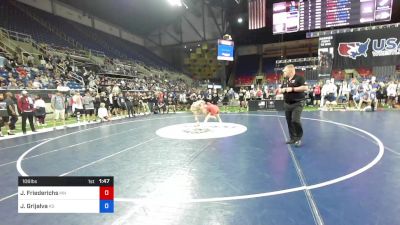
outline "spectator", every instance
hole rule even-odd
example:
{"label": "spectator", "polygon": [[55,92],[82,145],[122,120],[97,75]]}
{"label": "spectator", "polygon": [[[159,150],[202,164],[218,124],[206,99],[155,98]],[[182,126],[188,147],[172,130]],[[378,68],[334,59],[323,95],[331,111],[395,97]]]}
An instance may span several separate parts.
{"label": "spectator", "polygon": [[16,128],[15,125],[18,119],[18,116],[16,111],[16,107],[15,103],[13,99],[13,95],[11,92],[7,92],[5,95],[5,100],[8,113],[9,117],[9,121],[8,125],[9,130],[7,131],[8,135],[12,135],[16,134],[14,132]]}
{"label": "spectator", "polygon": [[149,107],[149,97],[145,94],[147,93],[143,93],[141,97],[142,105],[143,112],[146,114],[147,113],[149,113],[150,115],[151,111]]}
{"label": "spectator", "polygon": [[385,89],[385,84],[383,82],[379,82],[378,88],[376,93],[377,97],[377,107],[383,107],[385,103],[386,96],[384,95],[387,95],[386,88]]}
{"label": "spectator", "polygon": [[215,91],[212,96],[211,103],[215,105],[217,105],[219,101],[220,100],[217,92]]}
{"label": "spectator", "polygon": [[157,107],[158,105],[158,112],[160,115],[162,109],[162,114],[163,114],[167,111],[167,107],[166,102],[162,101],[159,101]]}
{"label": "spectator", "polygon": [[26,119],[30,120],[29,121],[30,127],[32,132],[36,132],[35,127],[33,121],[33,111],[34,109],[33,105],[34,103],[31,97],[28,96],[28,92],[24,90],[21,94],[23,95],[18,99],[18,108],[21,113],[22,119],[22,128],[23,134],[26,134]]}
{"label": "spectator", "polygon": [[97,115],[99,107],[100,107],[101,99],[100,95],[101,94],[97,93],[94,99],[94,107],[95,111],[94,109],[95,116]]}
{"label": "spectator", "polygon": [[390,81],[387,87],[388,104],[388,107],[391,108],[395,108],[396,100],[395,102],[396,97],[397,85],[394,81]]}
{"label": "spectator", "polygon": [[344,80],[341,84],[339,90],[339,97],[342,103],[344,102],[348,102],[349,101],[350,93],[350,89],[348,83],[347,85],[347,81]]}
{"label": "spectator", "polygon": [[[85,116],[82,100],[82,99],[81,95],[79,91],[78,91],[73,95],[72,100],[72,111],[76,116],[78,122],[80,122],[80,117],[81,115]],[[84,119],[85,121],[85,118]]]}
{"label": "spectator", "polygon": [[316,106],[320,105],[321,97],[321,87],[319,81],[315,86],[314,84],[313,91],[313,101],[314,99],[313,105]]}
{"label": "spectator", "polygon": [[240,88],[239,95],[239,104],[240,108],[245,107],[245,102],[244,104],[245,98],[245,90],[242,88]]}
{"label": "spectator", "polygon": [[118,86],[120,85],[115,84],[112,89],[112,93],[115,94],[119,94],[121,91],[120,87]]}
{"label": "spectator", "polygon": [[45,126],[45,115],[46,117],[45,103],[41,97],[39,96],[37,96],[34,103],[34,114],[37,120],[37,125],[40,126]]}
{"label": "spectator", "polygon": [[41,82],[40,83],[40,78],[38,77],[36,77],[33,82],[32,85],[34,90],[35,89],[42,89],[43,86]]}
{"label": "spectator", "polygon": [[61,92],[66,92],[70,91],[70,89],[67,85],[63,85],[61,81],[58,81],[57,84],[57,90]]}
{"label": "spectator", "polygon": [[107,110],[110,110],[110,103],[109,98],[108,98],[106,93],[105,92],[101,92],[100,95],[100,103],[104,103]]}
{"label": "spectator", "polygon": [[89,91],[87,91],[82,99],[83,104],[84,108],[85,118],[86,116],[88,123],[92,119],[93,123],[94,122],[96,121],[94,112],[95,110],[94,103],[94,99],[91,95]]}
{"label": "spectator", "polygon": [[171,109],[174,113],[176,113],[176,98],[173,98],[175,97],[171,94],[170,94],[167,100],[167,112],[168,114]]}
{"label": "spectator", "polygon": [[98,111],[98,117],[100,118],[101,122],[106,121],[110,121],[110,117],[109,116],[108,111],[105,107],[105,103],[102,102],[100,105],[100,107]]}
{"label": "spectator", "polygon": [[141,112],[140,108],[139,97],[137,93],[134,93],[133,96],[132,101],[134,114],[140,114],[140,110]]}
{"label": "spectator", "polygon": [[261,100],[263,97],[263,91],[260,89],[258,89],[256,93],[257,100]]}
{"label": "spectator", "polygon": [[368,82],[369,81],[364,81],[360,86],[359,99],[359,103],[357,107],[360,111],[365,110],[365,108],[362,108],[363,103],[365,103],[367,104],[366,107],[370,107],[371,103],[371,98],[370,94],[371,92],[371,88]]}
{"label": "spectator", "polygon": [[131,94],[128,92],[126,92],[125,95],[126,106],[127,108],[127,113],[129,118],[134,117],[135,117],[135,114],[134,113],[132,99],[133,101]]}
{"label": "spectator", "polygon": [[110,104],[112,108],[111,109],[111,114],[117,116],[118,116],[120,111],[119,112],[118,98],[118,94],[115,92],[114,92],[110,94],[110,103],[112,104]]}
{"label": "spectator", "polygon": [[42,88],[47,89],[49,86],[49,79],[47,75],[42,75],[40,81],[41,79]]}
{"label": "spectator", "polygon": [[337,100],[337,87],[334,83],[334,80],[327,80],[325,85],[322,87],[321,92],[321,97],[322,95],[321,102],[321,108],[324,108],[326,105],[326,109],[331,110],[333,106],[337,105],[336,98]]}
{"label": "spectator", "polygon": [[12,90],[19,89],[19,88],[15,80],[13,79],[11,80],[10,81],[10,82],[7,88],[8,90]]}
{"label": "spectator", "polygon": [[3,93],[0,93],[0,137],[4,137],[3,133],[2,132],[2,127],[7,126],[9,121],[9,116],[7,108],[7,104],[4,98]]}
{"label": "spectator", "polygon": [[51,97],[51,106],[54,111],[54,120],[53,127],[54,131],[56,128],[56,124],[57,120],[61,119],[62,122],[64,127],[66,127],[65,120],[66,101],[62,93],[63,92],[57,91],[57,93]]}
{"label": "spectator", "polygon": [[[348,86],[349,86],[349,92],[350,90],[349,99],[349,106],[355,106],[357,105],[356,100],[358,100],[357,97],[359,97],[358,93],[358,83],[357,79],[353,78]],[[356,96],[356,99],[355,98]]]}
{"label": "spectator", "polygon": [[127,108],[126,99],[122,92],[120,94],[119,92],[118,101],[118,105],[120,109],[120,113],[122,117],[126,117],[127,115]]}

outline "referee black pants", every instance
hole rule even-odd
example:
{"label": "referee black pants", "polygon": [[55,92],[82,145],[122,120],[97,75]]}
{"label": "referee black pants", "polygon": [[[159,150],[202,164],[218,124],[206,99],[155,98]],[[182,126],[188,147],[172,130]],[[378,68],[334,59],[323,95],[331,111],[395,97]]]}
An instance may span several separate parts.
{"label": "referee black pants", "polygon": [[304,105],[304,101],[299,101],[301,102],[296,102],[291,104],[285,103],[284,102],[285,115],[288,127],[290,138],[290,140],[294,140],[296,141],[301,139],[303,135],[303,130],[300,118],[301,118],[301,114],[303,110]]}

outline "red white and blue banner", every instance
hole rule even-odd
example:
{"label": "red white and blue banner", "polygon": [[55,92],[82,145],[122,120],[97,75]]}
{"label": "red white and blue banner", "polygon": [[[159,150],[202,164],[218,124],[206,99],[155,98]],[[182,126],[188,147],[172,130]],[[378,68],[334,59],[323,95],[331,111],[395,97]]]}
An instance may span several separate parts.
{"label": "red white and blue banner", "polygon": [[334,47],[335,53],[333,67],[340,69],[348,69],[368,66],[370,67],[377,66],[400,65],[400,28],[396,27],[379,29],[374,29],[370,27],[371,30],[361,31],[334,35],[335,49]]}
{"label": "red white and blue banner", "polygon": [[249,0],[248,5],[249,25],[248,25],[250,30],[264,28],[266,25],[266,0]]}

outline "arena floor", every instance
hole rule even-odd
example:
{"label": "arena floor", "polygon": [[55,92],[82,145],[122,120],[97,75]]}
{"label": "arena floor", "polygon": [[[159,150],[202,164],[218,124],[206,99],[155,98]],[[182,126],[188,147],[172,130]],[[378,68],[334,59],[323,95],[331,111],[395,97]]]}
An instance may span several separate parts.
{"label": "arena floor", "polygon": [[[380,112],[303,112],[303,123],[305,134],[302,147],[289,146],[284,143],[287,136],[286,123],[282,113],[222,114],[223,125],[212,123],[199,128],[193,127],[193,117],[188,114],[159,115],[114,121],[109,123],[93,124],[10,139],[0,140],[0,225],[39,224],[78,225],[97,224],[150,224],[165,225],[169,224],[202,225],[208,224],[267,225],[308,225],[312,224],[349,225],[389,225],[400,224],[400,131],[399,127],[400,113],[396,111]],[[115,214],[17,214],[17,177],[21,175],[37,176],[115,176]]]}

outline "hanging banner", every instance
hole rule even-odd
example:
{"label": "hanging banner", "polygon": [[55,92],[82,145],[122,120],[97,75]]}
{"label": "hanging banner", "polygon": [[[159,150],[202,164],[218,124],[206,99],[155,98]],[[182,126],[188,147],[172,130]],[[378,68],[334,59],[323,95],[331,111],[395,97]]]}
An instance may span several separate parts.
{"label": "hanging banner", "polygon": [[348,69],[369,66],[367,67],[379,66],[396,65],[400,64],[400,29],[396,26],[391,28],[387,28],[372,30],[354,32],[334,35],[335,45],[335,54],[333,67],[340,69]]}
{"label": "hanging banner", "polygon": [[318,77],[330,77],[332,69],[334,54],[334,45],[335,45],[333,36],[324,36],[319,38],[319,44],[318,55],[319,59],[318,68]]}

